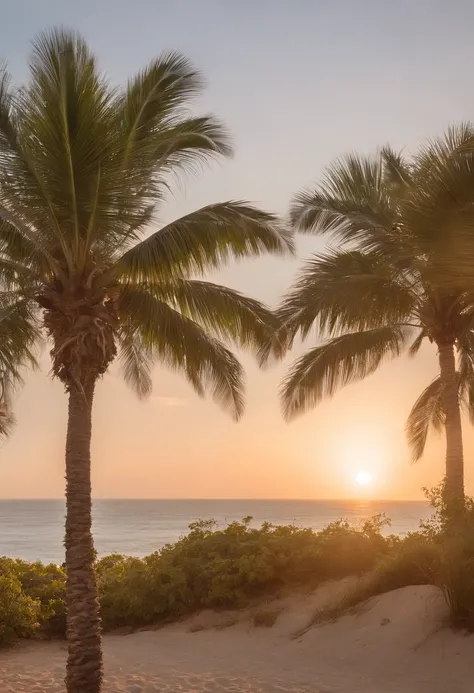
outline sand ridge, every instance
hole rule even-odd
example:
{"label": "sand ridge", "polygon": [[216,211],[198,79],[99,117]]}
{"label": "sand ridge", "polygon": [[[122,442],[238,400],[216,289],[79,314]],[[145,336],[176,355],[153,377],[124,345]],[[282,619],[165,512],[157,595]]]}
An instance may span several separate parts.
{"label": "sand ridge", "polygon": [[[234,612],[226,614],[203,613],[183,622],[152,631],[144,631],[128,635],[107,635],[104,639],[105,665],[105,693],[283,693],[471,693],[474,676],[473,637],[453,632],[446,626],[447,609],[440,590],[429,586],[404,588],[373,599],[356,613],[346,615],[336,622],[313,628],[297,639],[293,635],[309,621],[314,611],[347,587],[347,581],[325,586],[312,595],[289,598],[260,607],[277,610],[278,615],[274,627],[254,627],[251,612]],[[0,691],[10,693],[64,693],[65,643],[30,643],[0,654]]]}

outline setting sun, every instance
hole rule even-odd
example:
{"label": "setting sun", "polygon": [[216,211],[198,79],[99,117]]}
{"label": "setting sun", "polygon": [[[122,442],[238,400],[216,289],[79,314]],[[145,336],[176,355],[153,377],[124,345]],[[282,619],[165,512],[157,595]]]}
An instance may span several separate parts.
{"label": "setting sun", "polygon": [[359,470],[356,475],[355,479],[358,485],[361,486],[367,486],[371,484],[372,480],[372,475],[370,472],[363,470]]}

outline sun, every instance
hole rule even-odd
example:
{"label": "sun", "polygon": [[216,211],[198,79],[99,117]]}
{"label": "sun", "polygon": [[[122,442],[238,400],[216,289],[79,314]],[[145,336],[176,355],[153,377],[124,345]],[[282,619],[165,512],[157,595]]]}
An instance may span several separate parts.
{"label": "sun", "polygon": [[359,486],[367,486],[371,484],[372,480],[372,474],[369,472],[365,470],[359,470],[356,474],[355,478],[356,482]]}

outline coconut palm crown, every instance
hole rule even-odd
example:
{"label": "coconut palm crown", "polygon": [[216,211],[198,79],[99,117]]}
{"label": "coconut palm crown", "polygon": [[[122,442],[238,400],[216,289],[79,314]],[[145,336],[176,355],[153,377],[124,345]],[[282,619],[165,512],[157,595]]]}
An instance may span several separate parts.
{"label": "coconut palm crown", "polygon": [[[469,124],[448,130],[445,136],[427,143],[413,157],[406,159],[387,147],[372,157],[349,155],[339,160],[328,169],[320,185],[296,195],[291,208],[291,218],[296,228],[303,233],[328,234],[337,246],[311,258],[302,269],[300,276],[284,298],[278,314],[283,323],[271,346],[280,356],[291,346],[297,334],[306,339],[315,326],[324,341],[312,348],[294,363],[282,384],[281,393],[284,415],[289,419],[316,405],[325,397],[331,396],[342,386],[370,375],[385,361],[405,353],[416,356],[424,339],[436,344],[439,360],[439,375],[425,390],[415,404],[407,422],[407,433],[415,460],[423,454],[429,426],[444,427],[446,434],[446,475],[447,491],[455,503],[462,505],[464,497],[462,437],[460,407],[465,405],[472,418],[474,411],[474,265],[466,260],[474,257],[474,158],[472,152],[473,132]],[[268,347],[263,353],[263,359],[270,355]]]}

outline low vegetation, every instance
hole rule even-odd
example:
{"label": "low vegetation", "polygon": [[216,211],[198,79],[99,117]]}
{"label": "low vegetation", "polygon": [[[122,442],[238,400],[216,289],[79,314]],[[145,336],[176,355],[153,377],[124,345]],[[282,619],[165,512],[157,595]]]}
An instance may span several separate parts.
{"label": "low vegetation", "polygon": [[[343,521],[335,522],[318,532],[293,526],[274,526],[265,522],[260,528],[251,528],[250,517],[219,530],[213,522],[195,522],[185,537],[142,559],[112,554],[96,562],[96,571],[104,629],[147,626],[181,618],[205,608],[221,609],[238,608],[292,591],[312,589],[327,580],[357,575],[361,578],[339,603],[315,615],[312,623],[329,620],[379,594],[408,585],[435,584],[443,590],[451,610],[453,625],[474,630],[474,503],[468,503],[465,524],[455,532],[448,526],[441,489],[435,489],[429,497],[436,510],[431,520],[403,538],[384,534],[385,518],[377,516],[356,529]],[[66,622],[64,601],[65,573],[62,567],[2,558],[0,562],[0,644],[7,645],[18,639],[36,636],[54,637],[64,635]],[[259,625],[267,625],[278,616],[263,610],[257,619]]]}

